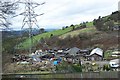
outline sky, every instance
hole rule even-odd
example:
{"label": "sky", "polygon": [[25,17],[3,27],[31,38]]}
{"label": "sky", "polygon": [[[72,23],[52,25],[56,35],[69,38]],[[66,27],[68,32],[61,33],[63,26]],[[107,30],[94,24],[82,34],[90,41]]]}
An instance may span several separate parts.
{"label": "sky", "polygon": [[[111,14],[113,12],[118,10],[118,4],[119,0],[32,0],[32,2],[35,2],[40,3],[45,2],[45,4],[38,7],[34,9],[35,13],[38,14],[44,13],[45,14],[37,17],[36,16],[37,22],[38,26],[39,24],[39,28],[51,29],[49,28],[59,29],[63,27],[64,26],[68,26],[72,24],[80,24],[81,22],[92,21],[93,19],[97,19],[100,16],[105,16]],[[21,29],[23,22],[22,23],[24,16],[21,15],[13,18],[10,18],[10,20],[12,23],[11,27],[17,30],[17,29]],[[16,12],[16,14],[18,14],[22,12],[24,12],[25,8],[24,4],[20,4],[19,7],[19,8]],[[26,25],[22,28],[28,28],[28,26]],[[33,28],[37,28],[34,24],[33,27]]]}

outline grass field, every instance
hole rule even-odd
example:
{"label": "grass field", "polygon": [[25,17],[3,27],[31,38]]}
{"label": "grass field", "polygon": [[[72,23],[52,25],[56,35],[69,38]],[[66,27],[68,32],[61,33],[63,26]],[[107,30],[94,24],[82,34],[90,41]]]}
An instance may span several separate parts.
{"label": "grass field", "polygon": [[[69,27],[64,29],[64,30],[61,29],[50,32],[48,32],[34,36],[32,38],[32,44],[33,46],[37,44],[38,44],[42,37],[43,38],[50,38],[52,34],[54,36],[66,37],[64,36],[71,34],[73,36],[79,34],[81,31],[81,33],[85,32],[89,32],[87,33],[92,32],[96,29],[90,26],[93,26],[93,22],[88,22],[87,24],[86,22],[86,26],[89,27],[81,30],[72,31],[73,27]],[[27,49],[31,46],[30,42],[31,44],[31,40],[29,38],[24,41],[18,44],[17,48],[20,49]],[[75,28],[81,26],[79,25],[75,25]],[[61,35],[62,35],[63,36],[61,36]]]}
{"label": "grass field", "polygon": [[83,33],[92,33],[96,32],[96,31],[95,27],[88,27],[83,29],[72,31],[73,32],[69,32],[58,37],[62,39],[63,39],[70,35],[72,37],[76,36]]}
{"label": "grass field", "polygon": [[[70,28],[66,28],[63,30],[61,29],[50,32],[45,33],[35,36],[32,37],[32,41],[33,45],[37,44],[40,40],[42,38],[50,38],[52,33],[53,36],[58,36],[66,33],[72,30],[72,27],[68,27]],[[31,46],[30,41],[30,39],[27,39],[23,42],[22,42],[18,45],[19,49],[26,49],[30,47]]]}

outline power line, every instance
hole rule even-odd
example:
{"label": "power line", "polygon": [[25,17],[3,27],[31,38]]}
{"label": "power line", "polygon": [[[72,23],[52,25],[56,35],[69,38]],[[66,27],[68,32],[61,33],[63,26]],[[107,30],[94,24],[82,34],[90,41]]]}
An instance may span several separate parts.
{"label": "power line", "polygon": [[[52,13],[52,12],[57,10],[65,6],[71,2],[73,0],[70,0],[70,1],[63,4],[52,9],[45,12],[43,13],[47,14]],[[44,16],[40,17],[42,18]],[[42,20],[43,19],[41,19],[41,20]]]}
{"label": "power line", "polygon": [[[24,29],[22,28],[26,25],[28,25],[29,29],[29,40],[30,44],[29,53],[33,52],[31,51],[32,49],[33,40],[32,39],[32,27],[34,23],[39,29],[39,27],[36,22],[37,22],[37,21],[36,17],[39,16],[43,15],[45,13],[40,14],[36,14],[34,10],[36,8],[41,5],[45,4],[45,2],[44,2],[40,4],[36,3],[37,2],[33,2],[30,0],[26,0],[23,2],[22,2],[19,0],[19,2],[18,3],[26,5],[25,6],[25,11],[17,15],[16,15],[12,17],[16,17],[20,15],[23,15],[24,17],[22,21],[23,22],[22,25],[21,29]],[[58,9],[60,7],[61,9],[61,6],[59,6],[53,9],[53,10]],[[53,11],[51,10],[49,11],[45,12],[48,13],[52,12]],[[62,7],[67,4],[69,3],[66,3],[62,5]]]}
{"label": "power line", "polygon": [[71,2],[73,0],[70,1],[65,3],[52,9],[53,10],[49,10],[46,12],[44,13],[48,13],[47,14],[52,12],[53,11],[57,10],[65,6]]}

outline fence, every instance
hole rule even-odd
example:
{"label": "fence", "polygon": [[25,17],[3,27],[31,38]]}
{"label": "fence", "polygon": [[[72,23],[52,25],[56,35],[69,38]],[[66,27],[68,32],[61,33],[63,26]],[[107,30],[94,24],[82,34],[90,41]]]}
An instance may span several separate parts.
{"label": "fence", "polygon": [[41,74],[3,74],[2,77],[5,78],[22,78],[20,77],[25,78],[35,78],[39,79],[44,78],[119,78],[118,74],[119,76],[119,72],[112,71],[110,72],[89,72],[75,73],[63,73],[65,74],[59,73],[55,73]]}

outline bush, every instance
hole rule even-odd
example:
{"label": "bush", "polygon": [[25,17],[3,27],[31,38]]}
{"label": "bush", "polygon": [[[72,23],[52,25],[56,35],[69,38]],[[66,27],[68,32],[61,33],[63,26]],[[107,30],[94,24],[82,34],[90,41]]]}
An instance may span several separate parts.
{"label": "bush", "polygon": [[112,70],[111,69],[110,65],[106,64],[103,66],[103,70],[110,71],[108,70]]}
{"label": "bush", "polygon": [[91,38],[91,36],[86,33],[81,33],[80,32],[79,37],[81,40],[85,40]]}
{"label": "bush", "polygon": [[78,65],[72,65],[72,66],[76,72],[82,72],[82,66]]}

